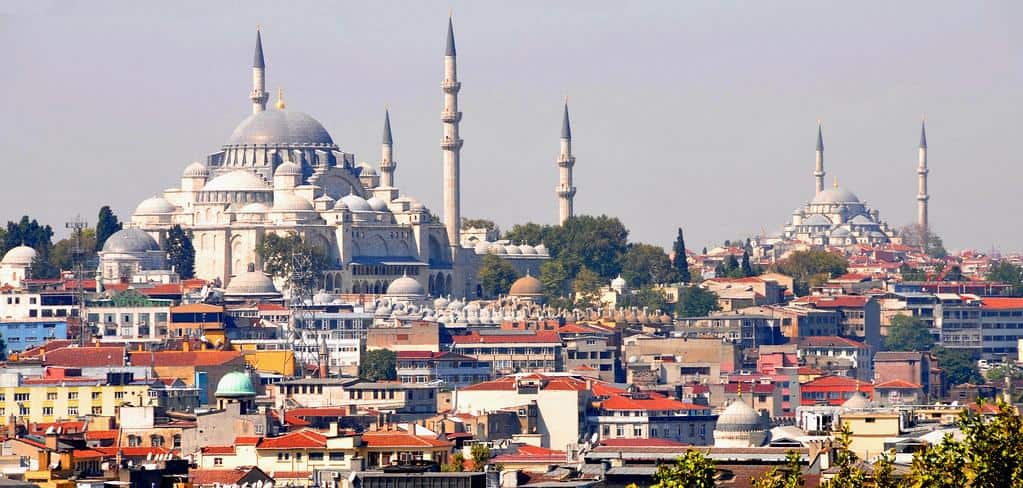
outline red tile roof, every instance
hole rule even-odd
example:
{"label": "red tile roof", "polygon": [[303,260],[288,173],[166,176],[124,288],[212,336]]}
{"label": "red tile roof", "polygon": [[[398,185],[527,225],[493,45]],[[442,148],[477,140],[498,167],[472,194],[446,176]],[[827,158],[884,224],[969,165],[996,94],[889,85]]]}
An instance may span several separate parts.
{"label": "red tile roof", "polygon": [[[749,393],[752,391],[753,393],[772,394],[775,390],[775,385],[771,384],[761,383],[758,382],[751,385],[747,382],[742,382],[741,388],[743,393]],[[724,391],[727,393],[738,393],[739,389],[739,382],[729,383],[724,385]]]}
{"label": "red tile roof", "polygon": [[[284,419],[284,423],[291,427],[300,427],[309,426],[311,423],[303,419],[298,416],[294,415],[292,411],[285,411]],[[274,419],[280,420],[280,414],[275,410],[271,410],[271,414]]]}
{"label": "red tile roof", "polygon": [[453,336],[452,339],[453,343],[457,345],[486,344],[521,343],[561,344],[560,336],[555,332],[540,331],[534,334],[489,334],[481,335],[475,331],[467,335]]}
{"label": "red tile roof", "polygon": [[868,296],[856,295],[837,295],[835,296],[806,296],[793,301],[796,304],[804,304],[811,305],[817,308],[862,308],[872,298]]}
{"label": "red tile roof", "polygon": [[326,448],[326,436],[311,430],[300,430],[277,437],[265,438],[257,445],[257,449],[295,449]]}
{"label": "red tile roof", "polygon": [[286,307],[280,304],[264,303],[257,304],[257,311],[264,312],[272,311],[277,312],[286,312],[290,310]]}
{"label": "red tile roof", "polygon": [[76,449],[72,451],[73,457],[77,460],[94,459],[101,458],[105,457],[103,453],[93,449]]}
{"label": "red tile roof", "polygon": [[443,440],[414,435],[406,432],[392,431],[372,431],[362,433],[362,440],[365,445],[370,448],[385,448],[398,447],[423,448],[452,447],[453,443]]}
{"label": "red tile roof", "polygon": [[66,347],[47,352],[45,356],[45,364],[49,366],[88,367],[107,367],[124,366],[125,347],[116,346],[91,347]]}
{"label": "red tile roof", "polygon": [[798,338],[798,343],[801,348],[811,347],[824,348],[843,348],[870,349],[864,343],[850,339],[837,336],[810,336]]}
{"label": "red tile roof", "polygon": [[259,468],[253,467],[241,467],[232,469],[189,469],[189,481],[195,485],[217,485],[224,486],[235,485],[254,470],[259,470]]}
{"label": "red tile roof", "polygon": [[47,352],[67,347],[76,343],[72,340],[53,339],[55,340],[50,340],[42,345],[30,348],[18,353],[19,358],[39,357],[45,352]]}
{"label": "red tile roof", "polygon": [[894,379],[889,381],[873,385],[875,389],[917,389],[921,388],[921,385],[909,382],[899,379]]}
{"label": "red tile roof", "polygon": [[132,366],[176,367],[187,366],[219,366],[235,361],[242,361],[242,353],[238,351],[163,351],[159,352],[131,352]]}
{"label": "red tile roof", "polygon": [[699,411],[695,414],[710,414],[709,407],[673,400],[657,394],[649,394],[649,398],[634,398],[621,394],[611,396],[611,397],[601,402],[601,408],[605,410],[653,411]]}
{"label": "red tile roof", "polygon": [[29,423],[28,434],[43,434],[51,427],[60,429],[64,433],[75,433],[82,432],[86,422],[82,421],[68,421],[64,422],[40,423]]}
{"label": "red tile roof", "polygon": [[308,471],[273,471],[270,476],[276,480],[287,479],[291,480],[298,479],[308,479],[312,473]]}
{"label": "red tile roof", "polygon": [[286,416],[305,417],[339,417],[348,415],[348,409],[344,407],[300,407],[302,408],[297,408],[286,410]]}
{"label": "red tile roof", "polygon": [[496,456],[489,461],[495,464],[514,462],[525,463],[535,462],[536,463],[553,463],[564,462],[566,459],[566,451],[558,451],[541,447],[524,444],[516,447],[515,451]]}
{"label": "red tile roof", "polygon": [[231,455],[235,454],[235,448],[232,444],[232,446],[207,446],[201,447],[201,451],[203,454],[216,455]]}
{"label": "red tile roof", "polygon": [[118,430],[90,430],[85,432],[85,436],[84,436],[86,440],[113,440],[118,438]]}
{"label": "red tile roof", "polygon": [[999,310],[1010,309],[1023,309],[1023,298],[1005,297],[986,297],[981,299],[982,304],[982,308],[987,309]]}
{"label": "red tile roof", "polygon": [[235,438],[235,445],[257,445],[262,438],[258,436],[239,436]]}
{"label": "red tile roof", "polygon": [[96,447],[95,450],[102,452],[105,456],[112,457],[116,456],[118,451],[120,451],[122,456],[125,457],[144,458],[150,455],[167,454],[172,452],[166,448],[156,447]]}

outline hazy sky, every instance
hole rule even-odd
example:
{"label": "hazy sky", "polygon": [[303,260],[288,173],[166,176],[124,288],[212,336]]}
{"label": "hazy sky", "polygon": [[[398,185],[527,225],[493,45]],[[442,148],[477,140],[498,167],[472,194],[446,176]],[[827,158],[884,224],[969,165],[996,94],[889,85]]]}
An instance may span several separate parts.
{"label": "hazy sky", "polygon": [[7,221],[27,213],[57,227],[79,211],[94,223],[99,205],[108,204],[125,220],[139,201],[177,184],[183,167],[216,151],[249,111],[250,69],[256,24],[262,24],[270,90],[283,85],[289,109],[307,112],[322,122],[342,149],[376,165],[385,103],[390,105],[396,146],[398,187],[441,212],[440,87],[446,16],[453,6],[463,113],[462,216],[492,218],[505,228],[522,221],[556,221],[557,152],[562,98],[569,95],[574,138],[577,213],[618,215],[631,231],[632,240],[668,245],[681,224],[691,248],[780,228],[794,209],[812,196],[816,119],[824,119],[827,185],[835,179],[875,207],[889,223],[900,226],[914,219],[916,150],[921,114],[927,114],[930,151],[931,222],[950,247],[1023,249],[1019,113],[1023,112],[1023,2],[906,1],[850,2],[694,2],[379,2],[52,2],[34,1],[0,3],[0,42],[5,48],[5,68],[0,71],[0,130],[4,180],[0,192],[0,219]]}

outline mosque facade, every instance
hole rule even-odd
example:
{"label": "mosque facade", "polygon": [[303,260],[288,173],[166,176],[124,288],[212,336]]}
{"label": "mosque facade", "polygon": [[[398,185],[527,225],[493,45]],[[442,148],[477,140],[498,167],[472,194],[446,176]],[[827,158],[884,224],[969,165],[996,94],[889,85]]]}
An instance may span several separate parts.
{"label": "mosque facade", "polygon": [[[251,114],[237,126],[224,145],[204,160],[185,167],[178,186],[141,202],[131,217],[132,232],[143,231],[153,239],[128,238],[100,267],[108,277],[146,260],[140,257],[165,243],[172,226],[179,225],[190,232],[195,252],[195,276],[229,287],[231,280],[263,268],[256,249],[265,236],[294,234],[325,252],[331,263],[321,285],[328,293],[383,294],[391,283],[403,276],[418,281],[430,296],[478,297],[481,292],[475,277],[484,254],[494,254],[511,263],[518,273],[538,275],[540,265],[550,258],[545,247],[461,237],[459,180],[461,140],[456,55],[453,29],[449,19],[444,64],[441,152],[444,196],[443,220],[436,219],[423,203],[400,192],[397,182],[390,114],[385,112],[379,165],[357,164],[354,154],[345,151],[315,117],[287,108],[281,92],[270,109],[266,84],[266,62],[258,30],[252,67]],[[558,197],[563,217],[575,191],[572,181],[567,105],[563,119]],[[122,263],[113,263],[115,254]]]}

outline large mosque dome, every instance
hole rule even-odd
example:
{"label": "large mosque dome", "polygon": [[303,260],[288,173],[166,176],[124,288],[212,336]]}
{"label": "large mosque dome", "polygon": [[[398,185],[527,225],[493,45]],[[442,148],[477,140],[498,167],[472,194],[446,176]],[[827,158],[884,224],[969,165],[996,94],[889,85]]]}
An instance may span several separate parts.
{"label": "large mosque dome", "polygon": [[34,248],[27,246],[21,245],[13,248],[5,254],[0,264],[17,265],[29,266],[33,263],[37,256],[37,253]]}
{"label": "large mosque dome", "polygon": [[312,117],[302,112],[283,110],[272,110],[255,113],[248,117],[239,124],[232,134],[228,142],[229,145],[299,145],[320,144],[329,146],[333,145],[333,140],[322,124]]}
{"label": "large mosque dome", "polygon": [[861,203],[857,196],[850,191],[840,187],[824,189],[811,200],[813,204],[846,203]]}
{"label": "large mosque dome", "polygon": [[128,228],[117,232],[110,236],[105,242],[101,251],[108,253],[140,253],[150,251],[160,251],[160,246],[149,234],[141,230],[132,228]]}

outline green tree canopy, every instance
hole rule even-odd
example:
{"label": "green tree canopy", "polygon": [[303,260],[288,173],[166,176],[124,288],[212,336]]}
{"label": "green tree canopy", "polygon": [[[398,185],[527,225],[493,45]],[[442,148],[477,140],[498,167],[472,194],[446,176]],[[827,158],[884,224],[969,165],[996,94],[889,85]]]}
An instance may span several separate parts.
{"label": "green tree canopy", "polygon": [[903,281],[927,281],[927,275],[926,271],[903,264],[900,267],[900,274]]}
{"label": "green tree canopy", "polygon": [[629,293],[624,294],[618,305],[624,307],[634,306],[642,308],[647,308],[651,313],[658,309],[663,313],[672,313],[673,311],[663,290],[652,286],[647,286]]}
{"label": "green tree canopy", "polygon": [[549,260],[541,266],[539,279],[543,287],[544,295],[546,303],[555,306],[559,306],[563,305],[564,297],[566,293],[568,277],[567,272],[562,264],[555,260]]}
{"label": "green tree canopy", "polygon": [[267,234],[261,239],[256,248],[257,254],[264,264],[263,268],[265,272],[273,276],[285,279],[293,289],[310,290],[316,288],[321,280],[322,274],[329,266],[329,260],[324,249],[305,242],[296,234],[289,234],[285,236],[274,234]]}
{"label": "green tree canopy", "polygon": [[511,286],[518,277],[513,267],[506,261],[495,255],[488,254],[483,257],[478,274],[478,280],[486,296],[491,297],[507,294]]}
{"label": "green tree canopy", "polygon": [[931,351],[938,359],[939,365],[945,374],[946,379],[950,384],[955,385],[968,383],[973,384],[981,384],[985,381],[978,368],[974,356],[969,350],[936,347]]}
{"label": "green tree canopy", "polygon": [[194,267],[195,251],[189,235],[182,229],[180,225],[175,225],[170,231],[165,246],[165,250],[168,254],[168,259],[169,263],[182,279],[188,279],[194,277]]}
{"label": "green tree canopy", "polygon": [[716,470],[714,461],[701,451],[689,449],[672,464],[664,464],[660,465],[654,475],[655,484],[650,488],[713,488],[716,483],[715,476]]}
{"label": "green tree canopy", "polygon": [[848,263],[846,259],[841,255],[821,250],[810,250],[806,251],[795,251],[786,259],[773,264],[773,271],[792,277],[794,282],[795,294],[801,296],[808,294],[811,287],[820,285],[832,278],[846,273]]}
{"label": "green tree canopy", "polygon": [[565,266],[571,276],[575,276],[584,266],[606,280],[614,279],[621,271],[620,260],[627,250],[628,231],[617,218],[602,215],[597,217],[589,216],[577,216],[569,218],[563,225],[555,228],[548,237],[548,246],[553,258],[559,259]]}
{"label": "green tree canopy", "polygon": [[[76,243],[76,236],[72,235],[55,243],[51,251],[48,262],[58,269],[63,270],[71,270],[74,266],[74,251]],[[92,255],[95,248],[95,229],[87,228],[82,230],[82,239],[81,248],[83,252],[82,259],[87,260],[88,256]]]}
{"label": "green tree canopy", "polygon": [[396,364],[396,356],[395,352],[385,349],[378,349],[374,350],[366,351],[360,361],[358,373],[360,378],[367,381],[391,381],[397,379]]}
{"label": "green tree canopy", "polygon": [[1023,293],[1023,268],[1005,260],[1000,260],[992,263],[986,276],[988,280],[1012,285],[1014,294],[1018,295]]}
{"label": "green tree canopy", "polygon": [[102,206],[99,212],[96,227],[96,234],[95,251],[99,253],[109,236],[123,229],[123,224],[119,221],[118,217],[114,214],[109,206]]}
{"label": "green tree canopy", "polygon": [[884,340],[885,349],[889,351],[928,351],[933,347],[935,340],[924,323],[918,318],[908,315],[899,314],[892,317],[887,336]]}
{"label": "green tree canopy", "polygon": [[479,443],[474,443],[470,449],[470,454],[473,464],[473,471],[482,472],[491,459],[492,455],[491,451],[485,444]]}
{"label": "green tree canopy", "polygon": [[603,281],[599,275],[584,266],[576,276],[573,282],[573,290],[576,295],[576,303],[581,307],[591,307],[595,308],[600,306],[600,289],[603,285]]}
{"label": "green tree canopy", "polygon": [[482,219],[472,219],[463,217],[461,226],[464,228],[481,228],[489,230],[495,230],[499,232],[499,228],[492,220]]}
{"label": "green tree canopy", "polygon": [[720,310],[720,306],[718,302],[718,296],[714,293],[698,286],[693,285],[684,287],[679,290],[678,299],[675,310],[677,317],[699,317],[706,316],[712,312]]}
{"label": "green tree canopy", "polygon": [[639,288],[653,284],[659,284],[671,282],[677,280],[677,271],[673,269],[672,264],[668,256],[661,247],[642,243],[629,244],[627,250],[622,259],[622,271],[621,275],[632,288]]}
{"label": "green tree canopy", "polygon": [[34,248],[40,256],[45,259],[48,258],[53,246],[52,242],[53,232],[52,228],[48,225],[41,225],[36,219],[31,219],[27,216],[23,216],[18,222],[9,221],[4,236],[3,251],[0,255],[15,247],[22,245]]}
{"label": "green tree canopy", "polygon": [[947,251],[944,246],[942,238],[931,229],[924,229],[918,225],[913,224],[901,228],[898,232],[901,237],[905,245],[917,248],[921,248],[928,256],[938,259],[944,259],[947,255]]}
{"label": "green tree canopy", "polygon": [[530,222],[523,224],[516,224],[508,231],[504,233],[503,238],[515,242],[522,242],[526,244],[535,246],[544,243],[550,250],[549,240],[546,238],[555,230],[555,226],[543,225]]}
{"label": "green tree canopy", "polygon": [[[689,283],[692,279],[688,264],[684,237],[682,228],[679,226],[673,246],[674,261],[672,263],[678,277],[683,283]],[[706,254],[706,249],[703,253]]]}
{"label": "green tree canopy", "polygon": [[786,456],[786,464],[784,468],[776,467],[772,469],[762,477],[753,480],[753,488],[803,488],[805,483],[802,470],[801,455],[796,451],[789,451]]}

